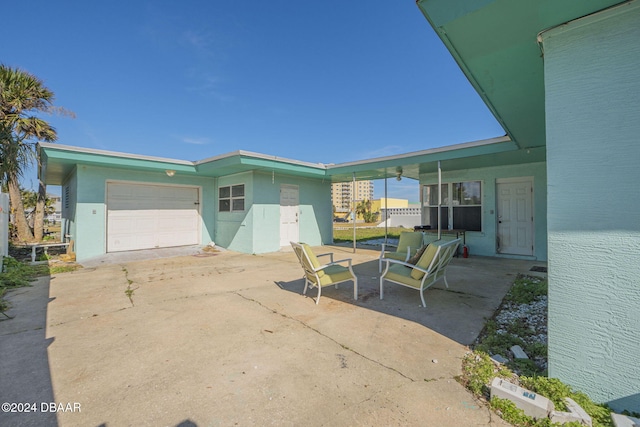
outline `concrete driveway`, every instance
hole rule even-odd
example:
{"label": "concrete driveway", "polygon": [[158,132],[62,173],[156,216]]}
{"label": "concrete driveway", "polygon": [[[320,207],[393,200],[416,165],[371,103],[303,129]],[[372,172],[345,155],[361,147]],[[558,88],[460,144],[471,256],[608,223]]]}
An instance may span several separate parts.
{"label": "concrete driveway", "polygon": [[[35,413],[0,413],[0,425],[123,426],[239,426],[258,425],[325,426],[383,425],[448,426],[498,426],[507,425],[479,404],[454,378],[461,372],[461,358],[497,306],[517,273],[526,271],[535,263],[487,258],[454,259],[449,270],[450,291],[440,284],[426,293],[428,308],[421,308],[419,294],[413,290],[387,283],[384,300],[379,300],[377,251],[361,249],[354,255],[348,247],[322,247],[317,252],[334,251],[337,259],[353,257],[360,284],[359,301],[353,301],[351,283],[325,289],[319,305],[314,304],[315,288],[304,298],[302,271],[292,251],[256,256],[225,252],[103,265],[41,279],[31,287],[11,292],[13,320],[0,322],[0,402],[35,404]],[[134,289],[131,303],[124,290]]]}

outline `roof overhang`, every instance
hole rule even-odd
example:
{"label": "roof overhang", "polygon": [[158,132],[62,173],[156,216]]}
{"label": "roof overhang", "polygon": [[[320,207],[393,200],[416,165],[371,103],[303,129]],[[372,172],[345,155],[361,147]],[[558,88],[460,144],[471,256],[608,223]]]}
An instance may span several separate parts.
{"label": "roof overhang", "polygon": [[439,161],[445,170],[460,170],[545,161],[545,148],[519,149],[508,136],[500,137],[419,151],[397,155],[337,164],[310,163],[257,153],[242,151],[233,152],[195,162],[157,157],[147,156],[46,143],[40,143],[38,149],[41,159],[40,178],[48,185],[62,185],[77,166],[86,165],[109,168],[164,173],[170,169],[180,176],[217,177],[252,171],[282,174],[300,177],[326,179],[332,182],[342,182],[355,180],[371,180],[401,177],[419,180],[421,175],[436,172]]}
{"label": "roof overhang", "polygon": [[546,155],[544,147],[529,149],[519,149],[508,136],[436,148],[404,154],[327,166],[327,172],[333,182],[342,182],[352,180],[355,174],[356,180],[371,180],[389,178],[399,176],[419,180],[421,175],[436,172],[439,162],[444,170],[465,170],[479,168],[500,166],[510,164],[519,164],[545,161]]}
{"label": "roof overhang", "polygon": [[38,143],[38,149],[41,161],[39,176],[46,184],[55,185],[62,185],[67,178],[78,165],[88,165],[100,167],[163,173],[167,170],[175,171],[175,174],[185,176],[216,177],[251,171],[263,171],[273,173],[294,175],[304,177],[321,178],[325,177],[325,165],[304,162],[244,151],[237,151],[195,162],[189,161],[83,148],[49,143]]}
{"label": "roof overhang", "polygon": [[538,34],[543,31],[623,2],[618,0],[417,0],[417,5],[448,49],[470,82],[508,134],[519,148],[528,149],[546,145],[543,58],[537,39]]}

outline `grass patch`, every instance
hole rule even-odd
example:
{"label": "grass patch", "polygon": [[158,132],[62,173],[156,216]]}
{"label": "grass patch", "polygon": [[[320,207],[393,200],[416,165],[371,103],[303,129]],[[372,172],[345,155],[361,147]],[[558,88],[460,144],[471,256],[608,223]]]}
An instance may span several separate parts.
{"label": "grass patch", "polygon": [[[584,393],[575,391],[569,386],[557,379],[544,376],[520,377],[504,365],[499,365],[492,361],[488,354],[478,351],[468,353],[463,359],[462,368],[463,374],[456,379],[482,400],[486,400],[491,408],[505,420],[515,426],[522,427],[548,427],[561,425],[552,423],[550,419],[535,419],[526,415],[509,400],[501,399],[490,399],[490,382],[497,376],[548,398],[554,403],[556,410],[560,411],[567,410],[563,399],[568,396],[577,403],[592,417],[593,427],[613,427],[610,415],[611,410],[605,405],[596,404],[587,397]],[[580,426],[576,423],[567,423],[563,427]]]}
{"label": "grass patch", "polygon": [[[356,226],[356,241],[363,241],[384,238],[385,234],[385,229],[382,227],[368,227]],[[334,243],[344,242],[353,242],[353,225],[346,229],[335,229],[334,227],[333,233]],[[389,227],[387,230],[387,236],[390,238],[399,238],[401,232],[406,231],[412,231],[402,227]]]}
{"label": "grass patch", "polygon": [[[569,397],[581,406],[592,418],[594,427],[609,427],[613,426],[610,414],[611,410],[607,406],[594,403],[583,393],[574,390],[569,386],[554,378],[548,378],[546,371],[547,350],[546,339],[540,341],[540,336],[546,336],[546,312],[547,280],[528,276],[518,276],[493,318],[488,320],[472,351],[463,358],[462,375],[457,379],[479,398],[487,401],[490,407],[506,421],[515,426],[530,427],[544,427],[560,425],[551,423],[550,419],[534,419],[526,415],[509,400],[501,399],[490,399],[490,383],[496,376],[551,399],[557,411],[566,411],[564,398]],[[515,359],[510,356],[510,348],[514,345],[520,345],[527,354],[530,359]],[[509,359],[505,365],[494,362],[490,356],[499,354]],[[580,426],[576,422],[564,424],[565,427]],[[536,322],[530,321],[535,317]]]}
{"label": "grass patch", "polygon": [[7,317],[10,317],[3,313],[10,308],[10,305],[4,298],[8,290],[28,286],[38,277],[44,276],[77,270],[79,265],[56,265],[50,266],[47,264],[40,264],[32,265],[19,261],[12,257],[8,256],[3,258],[3,265],[0,274],[0,312]]}
{"label": "grass patch", "polygon": [[529,304],[535,301],[541,297],[546,297],[548,293],[548,280],[529,276],[519,275],[516,279],[513,285],[506,296],[504,302],[510,304]]}

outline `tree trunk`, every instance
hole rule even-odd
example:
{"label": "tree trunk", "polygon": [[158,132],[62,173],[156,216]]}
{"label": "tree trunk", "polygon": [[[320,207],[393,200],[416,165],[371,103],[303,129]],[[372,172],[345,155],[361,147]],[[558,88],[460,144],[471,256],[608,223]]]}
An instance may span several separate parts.
{"label": "tree trunk", "polygon": [[17,237],[20,242],[34,242],[34,237],[32,232],[28,225],[26,217],[19,187],[17,177],[9,175],[7,184],[9,192],[11,207],[11,211],[13,218],[13,222],[17,233]]}
{"label": "tree trunk", "polygon": [[36,205],[35,209],[34,226],[33,232],[35,240],[41,242],[44,236],[44,224],[46,193],[46,186],[43,182],[39,180],[39,187]]}

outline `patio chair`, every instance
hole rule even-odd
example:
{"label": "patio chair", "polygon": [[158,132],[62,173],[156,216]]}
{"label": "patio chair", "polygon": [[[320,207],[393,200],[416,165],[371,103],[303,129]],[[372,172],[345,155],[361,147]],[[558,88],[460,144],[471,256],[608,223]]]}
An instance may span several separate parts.
{"label": "patio chair", "polygon": [[397,284],[419,290],[422,302],[422,306],[426,307],[424,296],[424,290],[428,288],[440,280],[444,281],[446,288],[449,288],[446,276],[446,271],[448,265],[456,251],[462,239],[457,239],[450,241],[437,241],[429,244],[415,265],[402,261],[386,258],[386,266],[384,271],[380,278],[380,300],[384,297],[383,286],[385,280]]}
{"label": "patio chair", "polygon": [[[347,281],[353,281],[354,285],[354,299],[357,300],[358,284],[358,280],[352,269],[351,259],[346,259],[334,261],[332,253],[321,254],[316,256],[308,244],[304,243],[300,243],[290,242],[299,260],[304,271],[305,286],[302,294],[305,295],[309,286],[318,288],[318,294],[316,300],[317,305],[320,299],[322,286],[334,285],[337,289],[339,283]],[[317,258],[329,256],[329,262],[321,265]],[[339,264],[344,262],[348,263],[346,267]]]}
{"label": "patio chair", "polygon": [[[392,259],[407,262],[423,245],[423,240],[424,236],[422,232],[401,232],[397,246],[392,244],[384,243],[382,245],[381,252],[379,258],[379,272],[382,272],[382,266],[385,259]],[[387,250],[388,246],[396,249],[394,250]]]}

